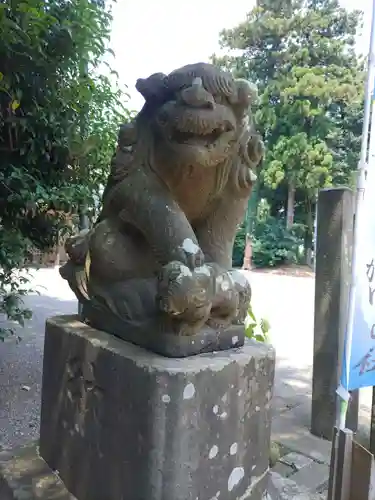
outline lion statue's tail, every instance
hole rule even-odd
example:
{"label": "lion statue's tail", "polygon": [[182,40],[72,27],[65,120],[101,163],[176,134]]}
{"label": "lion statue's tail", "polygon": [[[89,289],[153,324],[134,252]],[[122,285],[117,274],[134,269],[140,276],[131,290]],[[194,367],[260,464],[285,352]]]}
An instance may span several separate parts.
{"label": "lion statue's tail", "polygon": [[68,239],[65,246],[65,249],[70,259],[60,268],[60,274],[62,278],[67,280],[70,286],[73,290],[81,303],[83,303],[90,300],[88,288],[91,260],[89,249],[89,242],[90,232],[86,230],[78,234],[78,235]]}

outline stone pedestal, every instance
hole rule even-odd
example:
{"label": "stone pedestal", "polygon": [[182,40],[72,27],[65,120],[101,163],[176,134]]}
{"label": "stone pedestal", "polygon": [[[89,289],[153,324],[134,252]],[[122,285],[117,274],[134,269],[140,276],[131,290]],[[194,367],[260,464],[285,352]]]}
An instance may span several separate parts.
{"label": "stone pedestal", "polygon": [[57,473],[70,493],[79,500],[260,500],[266,490],[271,426],[270,404],[274,372],[274,353],[272,347],[247,341],[242,348],[180,359],[168,359],[94,329],[82,323],[74,316],[63,316],[47,321],[44,360],[40,446],[40,454],[51,469]]}

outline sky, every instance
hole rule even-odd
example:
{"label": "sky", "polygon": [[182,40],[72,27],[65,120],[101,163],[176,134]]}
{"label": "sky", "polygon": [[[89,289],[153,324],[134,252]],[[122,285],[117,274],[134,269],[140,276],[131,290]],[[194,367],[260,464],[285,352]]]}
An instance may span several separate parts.
{"label": "sky", "polygon": [[[185,64],[208,61],[211,55],[219,50],[219,33],[224,28],[230,28],[244,20],[254,4],[254,0],[234,0],[230,1],[206,0],[187,0],[183,1],[169,0],[118,0],[115,7],[111,46],[117,56],[111,65],[119,73],[121,85],[126,85],[131,98],[130,103],[132,108],[138,110],[142,105],[143,99],[134,88],[137,78],[146,77],[156,72],[167,73]],[[371,0],[341,0],[342,5],[349,9],[357,8],[365,12],[363,34],[358,43],[359,50],[364,53],[368,52],[371,11]]]}

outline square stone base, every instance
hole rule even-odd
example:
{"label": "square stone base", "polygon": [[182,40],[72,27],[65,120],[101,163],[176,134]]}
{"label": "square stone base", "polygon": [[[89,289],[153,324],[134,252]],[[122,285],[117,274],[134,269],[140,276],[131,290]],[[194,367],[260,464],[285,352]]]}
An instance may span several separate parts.
{"label": "square stone base", "polygon": [[[78,500],[67,489],[56,473],[52,472],[44,460],[39,454],[39,448],[37,443],[22,447],[10,452],[0,452],[0,500]],[[261,498],[265,491],[268,479],[268,474],[265,474],[254,482],[240,500],[256,499]],[[217,495],[213,500],[218,499]]]}
{"label": "square stone base", "polygon": [[271,413],[270,406],[274,372],[274,350],[269,346],[249,341],[241,348],[179,359],[166,358],[92,328],[72,317],[57,317],[47,321],[44,357],[40,445],[40,453],[51,469],[58,472],[66,487],[78,500],[208,500],[260,500],[266,488],[270,442]]}

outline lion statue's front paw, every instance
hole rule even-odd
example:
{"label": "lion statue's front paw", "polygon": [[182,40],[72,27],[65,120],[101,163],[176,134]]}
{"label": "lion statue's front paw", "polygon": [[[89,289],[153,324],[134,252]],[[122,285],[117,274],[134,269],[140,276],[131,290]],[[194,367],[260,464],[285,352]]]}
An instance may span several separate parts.
{"label": "lion statue's front paw", "polygon": [[237,270],[233,269],[227,274],[229,274],[236,290],[238,294],[238,309],[235,317],[233,321],[234,324],[244,324],[249,309],[251,298],[251,287],[249,282],[245,275]]}
{"label": "lion statue's front paw", "polygon": [[228,271],[223,271],[222,274],[218,274],[215,280],[215,297],[211,311],[211,315],[208,324],[213,328],[221,329],[226,328],[231,324],[243,324],[245,320],[248,311],[251,295],[251,290],[249,282],[243,274],[236,270],[230,270]]}
{"label": "lion statue's front paw", "polygon": [[209,317],[211,310],[214,290],[213,283],[209,268],[205,266],[198,267],[192,271],[185,265],[180,262],[174,261],[164,266],[159,274],[158,285],[158,300],[160,309],[166,313],[187,323],[193,327],[199,328],[205,324]]}
{"label": "lion statue's front paw", "polygon": [[158,301],[160,309],[170,316],[180,320],[184,324],[188,326],[187,330],[192,332],[197,331],[206,324],[216,329],[226,328],[231,324],[242,324],[246,318],[251,296],[251,290],[249,282],[243,274],[235,270],[225,271],[215,264],[202,265],[191,270],[181,262],[173,261],[163,267],[159,275],[158,286]]}

